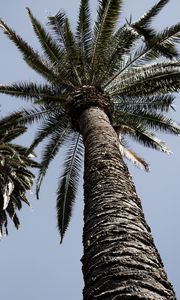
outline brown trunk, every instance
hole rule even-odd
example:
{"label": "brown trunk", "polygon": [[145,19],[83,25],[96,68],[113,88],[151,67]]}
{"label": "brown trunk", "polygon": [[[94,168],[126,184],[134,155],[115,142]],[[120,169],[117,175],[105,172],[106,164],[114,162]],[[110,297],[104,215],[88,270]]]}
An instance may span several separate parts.
{"label": "brown trunk", "polygon": [[151,300],[176,299],[172,286],[168,280],[159,254],[154,244],[150,229],[145,220],[141,204],[127,168],[119,152],[117,136],[106,115],[100,108],[92,107],[83,112],[80,118],[80,128],[84,139],[85,149],[84,197],[85,198],[83,242],[84,246],[84,255],[82,259],[85,285],[84,290],[84,300],[93,300],[142,299]]}

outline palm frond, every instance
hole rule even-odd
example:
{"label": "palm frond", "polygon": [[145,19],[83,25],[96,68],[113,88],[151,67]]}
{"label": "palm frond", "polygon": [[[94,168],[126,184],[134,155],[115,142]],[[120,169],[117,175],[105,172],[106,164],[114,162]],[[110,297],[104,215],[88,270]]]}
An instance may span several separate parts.
{"label": "palm frond", "polygon": [[28,7],[27,9],[28,13],[34,30],[44,51],[48,58],[53,63],[61,64],[61,66],[63,61],[62,59],[64,52],[57,44],[54,40],[49,34],[39,21],[34,17],[30,9]]}
{"label": "palm frond", "polygon": [[8,143],[22,134],[26,131],[26,127],[24,126],[20,126],[19,123],[20,118],[21,120],[22,114],[23,113],[17,112],[16,112],[6,116],[0,120],[0,142],[1,152],[2,150],[2,145],[6,145],[8,148]]}
{"label": "palm frond", "polygon": [[172,64],[168,62],[169,63],[154,64],[149,66],[138,68],[131,69],[117,78],[113,85],[108,90],[111,96],[119,95],[120,96],[127,95],[125,96],[147,95],[159,92],[163,93],[174,92],[179,91],[180,87],[180,66],[176,63],[173,62]]}
{"label": "palm frond", "polygon": [[121,28],[120,28],[115,35],[114,35],[110,44],[109,51],[111,55],[111,57],[108,64],[108,68],[112,68],[113,72],[109,73],[109,76],[112,76],[114,72],[118,70],[119,63],[122,58],[122,56],[126,54],[131,49],[134,42],[138,40],[141,36],[144,38],[147,43],[154,37],[155,33],[155,31],[151,28],[149,26],[152,20],[169,1],[170,0],[161,0],[156,4],[142,17],[137,21],[132,23],[131,20],[126,22],[128,23]]}
{"label": "palm frond", "polygon": [[[99,67],[99,60],[101,60],[101,56],[102,54],[105,50],[115,29],[120,12],[121,8],[122,2],[121,0],[99,0],[99,6],[97,14],[97,19],[95,23],[94,30],[94,35],[92,41],[92,55],[91,64],[92,68],[93,76],[94,77],[94,71],[98,72],[97,71]],[[95,78],[93,78],[92,83],[93,81]]]}
{"label": "palm frond", "polygon": [[1,143],[0,148],[1,152],[3,155],[11,157],[11,156],[19,159],[20,163],[21,161],[19,154],[14,148],[13,146],[12,148],[12,145],[8,143],[8,144]]}
{"label": "palm frond", "polygon": [[60,11],[59,13],[54,16],[49,17],[49,21],[48,23],[49,25],[52,29],[57,39],[63,47],[66,53],[67,59],[70,65],[71,69],[71,71],[74,75],[74,80],[73,84],[81,84],[81,79],[77,69],[79,58],[79,56],[75,38],[70,28],[70,25],[68,19],[64,13]]}
{"label": "palm frond", "polygon": [[72,67],[72,70],[75,76],[75,80],[74,84],[77,85],[81,85],[81,76],[80,76],[78,68],[80,67],[81,69],[81,65],[79,63],[79,59],[80,59],[78,50],[75,38],[71,30],[69,22],[67,18],[66,18],[64,22],[64,38],[65,46],[68,58],[70,63]]}
{"label": "palm frond", "polygon": [[63,111],[62,109],[55,107],[49,104],[45,105],[41,105],[31,107],[33,108],[26,109],[22,109],[20,112],[22,115],[20,119],[19,120],[19,124],[27,125],[30,124],[30,125],[34,123],[34,122],[38,122],[46,120],[56,111],[59,109],[59,112]]}
{"label": "palm frond", "polygon": [[142,144],[143,146],[157,150],[159,150],[165,153],[170,154],[173,152],[167,147],[165,143],[158,138],[156,136],[153,132],[151,132],[145,128],[145,127],[138,123],[133,122],[132,124],[125,124],[121,125],[119,130],[121,130],[122,134],[128,135],[129,136],[135,140],[137,142]]}
{"label": "palm frond", "polygon": [[26,131],[26,129],[23,125],[19,126],[19,120],[23,114],[20,113],[14,113],[13,115],[7,116],[0,121],[0,238],[4,233],[8,235],[8,214],[12,221],[18,230],[20,223],[18,218],[16,214],[16,209],[20,210],[22,207],[22,201],[30,205],[25,195],[26,192],[32,188],[34,176],[32,172],[26,168],[33,167],[39,167],[39,164],[35,162],[35,161],[28,157],[27,152],[27,148],[22,146],[10,143],[13,140]]}
{"label": "palm frond", "polygon": [[143,96],[136,97],[130,96],[114,97],[114,104],[115,110],[119,111],[123,110],[128,111],[133,109],[146,111],[149,112],[156,112],[158,111],[163,112],[167,112],[171,109],[175,109],[173,108],[173,104],[175,97],[176,96],[169,94],[163,94],[157,93],[157,94],[150,96],[145,97],[147,96],[141,97]]}
{"label": "palm frond", "polygon": [[83,59],[83,60],[88,58],[89,56],[90,47],[91,41],[91,26],[90,17],[89,0],[81,0],[79,12],[79,17],[78,24],[76,32],[76,36],[78,41],[79,47],[81,50],[81,56]]}
{"label": "palm frond", "polygon": [[76,32],[76,37],[78,42],[78,46],[80,53],[80,58],[83,69],[84,76],[85,80],[85,83],[87,80],[87,75],[86,73],[87,65],[89,69],[90,59],[91,43],[92,39],[92,35],[90,23],[90,17],[89,0],[81,0],[79,12],[79,16],[77,29]]}
{"label": "palm frond", "polygon": [[179,52],[175,49],[174,43],[176,43],[179,41],[180,33],[180,25],[179,23],[166,29],[161,33],[156,35],[146,43],[146,45],[141,46],[136,50],[134,54],[130,56],[126,63],[124,67],[118,71],[104,84],[104,88],[106,88],[112,84],[118,77],[120,75],[125,72],[128,68],[131,68],[135,66],[138,66],[139,63],[148,61],[149,60],[151,61],[162,56],[162,55],[166,57],[171,59],[175,57],[176,58],[177,57]]}
{"label": "palm frond", "polygon": [[5,212],[6,211],[2,211],[0,214],[0,239],[4,236],[8,234],[8,230],[7,227],[8,225],[7,216]]}
{"label": "palm frond", "polygon": [[14,192],[13,196],[12,194],[13,201],[15,201],[15,204],[18,200],[21,204],[22,207],[22,202],[29,206],[31,209],[32,207],[32,206],[30,202],[28,200],[25,194],[23,194],[19,195],[19,194]]}
{"label": "palm frond", "polygon": [[144,58],[145,55],[149,52],[149,48],[145,45],[146,46],[142,45],[138,47],[138,48],[135,52],[135,53],[129,55],[127,61],[123,63],[123,67],[122,67],[115,72],[115,74],[114,74],[103,84],[103,88],[106,90],[108,90],[116,81],[118,77],[122,74],[128,70],[126,69],[132,68],[134,65],[135,64]]}
{"label": "palm frond", "polygon": [[8,207],[12,192],[13,192],[14,188],[14,184],[9,177],[5,179],[8,181],[4,182],[3,190],[1,191],[2,193],[3,201],[3,205],[2,209],[5,210],[6,210],[7,206]]}
{"label": "palm frond", "polygon": [[66,91],[66,87],[63,86],[58,88],[52,85],[46,84],[38,84],[31,82],[19,82],[21,83],[16,83],[9,85],[0,85],[0,93],[9,95],[25,99],[26,100],[31,100],[31,101],[40,99],[43,97],[53,100],[58,98],[59,100],[64,98]]}
{"label": "palm frond", "polygon": [[120,111],[116,112],[116,116],[115,121],[116,119],[116,124],[118,124],[118,120],[122,124],[130,124],[137,123],[137,119],[138,117],[138,122],[146,128],[148,128],[153,130],[165,132],[177,135],[180,134],[180,126],[175,122],[171,119],[164,116],[163,114],[155,112],[148,112],[138,109],[132,109],[128,111]]}
{"label": "palm frond", "polygon": [[103,59],[104,63],[102,69],[102,85],[110,78],[120,69],[123,69],[125,64],[124,62],[124,58],[127,53],[129,53],[130,49],[132,49],[133,45],[136,41],[137,40],[137,36],[134,32],[130,26],[129,28],[126,24],[122,27],[112,36],[106,51],[104,51]]}
{"label": "palm frond", "polygon": [[153,50],[151,51],[156,52],[162,56],[166,56],[165,57],[170,59],[177,58],[179,55],[179,51],[176,47],[176,44],[178,44],[180,40],[180,23],[177,24],[163,30],[161,33],[157,33],[149,42],[149,47]]}
{"label": "palm frond", "polygon": [[61,244],[63,239],[63,238],[69,224],[72,212],[73,204],[75,199],[79,178],[80,171],[82,164],[82,159],[83,151],[81,138],[79,134],[74,134],[71,141],[66,154],[65,159],[65,164],[64,168],[63,173],[60,179],[57,192],[57,210],[58,226],[61,237]]}
{"label": "palm frond", "polygon": [[150,24],[152,21],[152,20],[162,9],[169,1],[170,0],[161,0],[157,3],[150,9],[138,20],[133,24],[137,25],[139,27],[150,25]]}
{"label": "palm frond", "polygon": [[0,140],[1,140],[0,142],[3,143],[8,143],[12,141],[14,139],[18,137],[24,133],[26,132],[26,128],[24,127],[17,127],[16,125],[16,128],[13,128],[9,130],[7,129],[3,134],[3,138],[1,138],[1,132],[0,135]]}
{"label": "palm frond", "polygon": [[138,61],[150,59],[155,58],[162,56],[169,59],[177,58],[179,54],[179,52],[177,48],[176,49],[176,45],[179,41],[180,37],[180,23],[165,29],[160,33],[157,33],[153,30],[149,28],[139,27],[138,26],[133,24],[132,26],[135,31],[139,34],[143,36],[146,44],[149,49],[149,51],[145,52],[142,57],[138,58]]}
{"label": "palm frond", "polygon": [[18,121],[21,116],[21,113],[19,112],[15,112],[17,113],[13,113],[0,119],[0,134],[2,134],[6,129],[13,128],[15,125],[16,127],[16,125]]}
{"label": "palm frond", "polygon": [[[23,167],[27,166],[31,168],[39,168],[40,166],[40,164],[34,160],[32,159],[37,156],[34,153],[34,152],[28,154],[28,148],[17,144],[11,144],[11,147],[17,151],[21,160],[21,164]],[[32,176],[33,178],[33,173]]]}
{"label": "palm frond", "polygon": [[21,199],[18,198],[13,195],[11,196],[14,203],[14,206],[19,210],[23,209],[22,208],[22,204]]}
{"label": "palm frond", "polygon": [[[9,216],[12,220],[17,230],[20,228],[20,224],[19,217],[18,219],[16,212],[15,214],[15,210],[12,204],[11,202],[10,206],[9,204],[6,210]],[[7,225],[6,227],[6,232],[8,235]]]}
{"label": "palm frond", "polygon": [[40,171],[39,172],[37,180],[36,189],[36,193],[38,200],[39,198],[39,193],[42,182],[44,177],[51,162],[55,157],[59,151],[64,142],[67,137],[69,133],[69,129],[67,125],[65,128],[60,128],[53,132],[48,142],[44,147],[42,154]]}
{"label": "palm frond", "polygon": [[123,144],[122,140],[120,140],[119,145],[119,150],[122,156],[124,157],[130,161],[136,166],[141,169],[146,171],[147,173],[150,170],[149,165],[147,162],[133,151]]}
{"label": "palm frond", "polygon": [[23,55],[23,57],[26,62],[30,67],[48,80],[55,83],[59,83],[59,79],[54,72],[54,70],[50,64],[44,59],[41,58],[38,53],[34,51],[32,47],[27,44],[29,43],[26,42],[9,27],[0,19],[0,26],[4,31],[4,32],[9,38],[17,47]]}
{"label": "palm frond", "polygon": [[22,176],[19,171],[18,168],[16,169],[18,172],[17,171],[14,177],[13,175],[12,181],[14,184],[14,190],[15,188],[18,189],[18,194],[20,195],[25,193],[27,189],[28,190],[30,189],[32,184],[30,185],[31,184],[26,184],[25,180],[26,181],[27,180],[26,176]]}
{"label": "palm frond", "polygon": [[70,118],[69,121],[64,111],[59,111],[55,114],[51,114],[50,118],[46,118],[46,119],[38,129],[36,132],[36,135],[28,151],[29,152],[31,153],[42,141],[52,134],[57,130],[58,132],[61,130],[62,130],[62,132],[65,127],[71,129]]}
{"label": "palm frond", "polygon": [[63,11],[59,11],[55,16],[49,16],[48,19],[48,24],[53,33],[55,38],[62,48],[63,47],[65,50],[65,44],[63,31],[65,19],[66,19],[66,15]]}

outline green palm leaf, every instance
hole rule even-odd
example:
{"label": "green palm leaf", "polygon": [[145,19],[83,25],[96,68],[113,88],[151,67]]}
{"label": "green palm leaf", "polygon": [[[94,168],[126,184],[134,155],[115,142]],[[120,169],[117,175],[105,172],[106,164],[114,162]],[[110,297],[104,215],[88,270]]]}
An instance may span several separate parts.
{"label": "green palm leaf", "polygon": [[47,105],[43,105],[33,106],[33,107],[28,109],[24,109],[21,111],[20,112],[22,113],[22,117],[19,119],[19,123],[24,125],[29,124],[31,125],[32,124],[35,122],[39,122],[45,120],[50,117],[51,114],[52,116],[52,104],[45,104]]}
{"label": "green palm leaf", "polygon": [[55,132],[53,132],[48,142],[44,147],[43,153],[42,154],[41,165],[39,173],[37,180],[36,191],[37,198],[39,199],[39,193],[42,182],[44,177],[51,162],[55,157],[58,153],[65,140],[65,139],[69,133],[69,129],[67,125],[66,127],[62,128],[58,128]]}
{"label": "green palm leaf", "polygon": [[174,45],[175,41],[177,43],[179,40],[180,28],[180,24],[175,24],[177,25],[172,26],[169,28],[165,29],[162,33],[158,34],[157,34],[151,39],[149,41],[144,47],[144,45],[139,47],[139,48],[134,54],[130,56],[123,68],[118,71],[104,84],[104,88],[105,88],[111,85],[118,77],[121,74],[131,67],[138,66],[139,63],[145,62],[149,60],[151,61],[163,55],[164,55],[171,59],[175,56],[176,57],[178,53],[175,49]]}
{"label": "green palm leaf", "polygon": [[168,154],[172,153],[170,149],[167,147],[165,143],[158,138],[156,136],[153,132],[151,132],[148,130],[143,126],[137,123],[133,122],[132,124],[128,125],[125,124],[121,125],[119,130],[121,130],[125,135],[129,135],[132,138],[137,142],[142,144],[143,146],[148,147],[153,149],[162,151],[163,152]]}
{"label": "green palm leaf", "polygon": [[[165,29],[162,33],[157,33],[153,30],[149,28],[139,27],[136,25],[132,24],[133,29],[137,31],[138,34],[142,35],[145,39],[148,48],[152,48],[149,50],[145,56],[145,58],[152,57],[156,55],[156,57],[163,56],[167,58],[172,59],[178,57],[178,50],[176,47],[176,43],[180,42],[179,41],[180,35],[180,23]],[[161,43],[159,42],[162,41]]]}
{"label": "green palm leaf", "polygon": [[118,124],[118,121],[125,124],[132,124],[137,122],[137,117],[139,120],[139,124],[143,125],[145,128],[150,129],[157,130],[165,132],[168,132],[172,134],[180,134],[180,126],[170,118],[167,118],[163,115],[159,113],[151,112],[153,113],[142,111],[144,110],[137,109],[139,110],[133,109],[132,109],[127,112],[128,111],[120,111],[116,112],[116,124]]}
{"label": "green palm leaf", "polygon": [[79,175],[82,164],[82,157],[83,151],[81,138],[79,134],[75,134],[72,139],[68,148],[65,159],[65,164],[64,168],[63,173],[60,179],[57,192],[57,207],[58,227],[60,232],[61,238],[61,244],[63,239],[66,230],[67,230],[70,220],[72,213],[73,204],[75,199],[77,188],[79,180]]}
{"label": "green palm leaf", "polygon": [[[92,73],[93,77],[95,76],[94,72],[97,72],[99,67],[99,62],[101,62],[102,64],[101,57],[102,54],[106,48],[115,29],[116,24],[119,16],[122,3],[122,1],[120,0],[99,0],[99,6],[97,14],[98,14],[97,19],[95,23],[94,30],[94,34],[92,42],[92,57],[91,61]],[[92,78],[92,83],[95,79],[96,78]]]}
{"label": "green palm leaf", "polygon": [[44,84],[37,84],[30,82],[19,82],[21,83],[16,83],[9,85],[0,85],[0,93],[22,98],[25,100],[37,101],[37,100],[43,98],[41,97],[45,97],[53,101],[58,99],[60,102],[60,99],[64,100],[64,94],[66,90],[66,87],[64,86],[58,88],[52,85]]}
{"label": "green palm leaf", "polygon": [[[10,204],[7,209],[7,212],[9,216],[12,220],[17,230],[20,228],[20,223],[19,218],[18,218],[16,213],[14,212],[14,208],[12,204]],[[8,234],[8,231],[7,227],[8,223],[6,220],[5,231],[6,229],[6,234]]]}
{"label": "green palm leaf", "polygon": [[[130,22],[129,24],[140,36],[144,37],[145,40],[148,44],[150,41],[156,33],[154,32],[156,31],[151,28],[150,27],[152,20],[161,10],[169,1],[170,0],[161,0],[151,8],[148,12],[143,15],[140,19],[133,23]],[[156,45],[157,47],[159,46],[157,45]]]}
{"label": "green palm leaf", "polygon": [[22,116],[21,113],[15,113],[0,120],[0,238],[4,233],[8,235],[8,214],[12,221],[18,230],[20,223],[18,218],[16,214],[16,209],[20,210],[22,207],[22,201],[29,205],[29,203],[25,195],[26,191],[31,189],[33,182],[34,176],[31,171],[26,168],[31,167],[39,167],[39,164],[32,160],[27,154],[27,148],[16,144],[12,144],[12,141],[26,131],[25,127],[19,124],[19,120]]}
{"label": "green palm leaf", "polygon": [[48,24],[54,35],[56,39],[62,48],[63,47],[65,50],[65,45],[64,36],[63,32],[64,24],[66,17],[65,13],[63,11],[59,11],[55,16],[51,16],[48,18],[49,20]]}
{"label": "green palm leaf", "polygon": [[72,32],[70,28],[69,22],[66,16],[63,12],[60,11],[59,13],[54,16],[50,17],[49,16],[49,20],[48,24],[52,29],[55,34],[56,37],[60,43],[63,47],[66,53],[68,63],[69,63],[71,71],[74,75],[72,78],[73,84],[81,84],[81,80],[79,75],[78,72],[77,67],[79,59],[79,52],[77,46],[76,41]]}
{"label": "green palm leaf", "polygon": [[[175,25],[168,28],[167,28],[160,33],[158,33],[154,36],[150,42],[150,47],[155,51],[166,57],[171,59],[179,56],[179,52],[177,48],[176,49],[176,44],[179,43],[180,39],[180,23],[179,23]],[[159,41],[163,41],[161,42],[159,44]]]}
{"label": "green palm leaf", "polygon": [[130,70],[118,77],[114,84],[108,89],[109,93],[113,96],[119,95],[120,96],[127,95],[131,96],[132,95],[147,95],[158,92],[165,93],[178,91],[180,87],[180,67],[175,63],[162,63],[160,64],[154,64],[147,67],[135,68],[132,70]]}
{"label": "green palm leaf", "polygon": [[81,0],[79,12],[79,17],[78,24],[76,32],[76,35],[79,42],[79,46],[81,50],[82,55],[83,57],[86,53],[86,57],[90,56],[88,54],[90,49],[91,35],[91,26],[90,17],[89,0]]}
{"label": "green palm leaf", "polygon": [[132,48],[138,37],[137,36],[132,29],[126,25],[125,25],[121,28],[112,36],[106,51],[104,51],[104,56],[102,52],[104,62],[102,75],[101,79],[103,83],[110,78],[120,69],[122,69],[124,66],[123,58],[130,50]]}
{"label": "green palm leaf", "polygon": [[173,108],[173,104],[175,97],[176,96],[169,94],[163,94],[157,93],[157,94],[150,96],[145,97],[140,96],[134,97],[129,96],[119,97],[114,97],[114,104],[116,108],[117,111],[125,110],[126,111],[133,109],[141,110],[149,112],[155,112],[159,111],[163,112],[167,112],[171,109],[175,109]]}
{"label": "green palm leaf", "polygon": [[[130,26],[124,26],[118,30],[116,34],[114,35],[109,48],[109,52],[111,55],[109,62],[107,64],[110,69],[112,68],[113,72],[108,75],[112,76],[114,72],[118,70],[119,61],[121,60],[122,56],[123,55],[127,53],[131,48],[133,44],[136,40],[142,36],[149,42],[149,38],[153,38],[152,37],[155,32],[151,29],[150,30],[149,26],[152,20],[169,1],[170,0],[161,0],[156,4],[142,17],[137,21],[133,23],[129,22],[126,23]],[[134,29],[137,30],[137,34],[134,33]],[[133,30],[130,29],[132,28]]]}
{"label": "green palm leaf", "polygon": [[87,67],[89,68],[90,61],[89,58],[90,58],[91,44],[92,35],[90,23],[90,15],[89,4],[89,0],[81,0],[80,8],[79,13],[79,17],[78,24],[76,32],[76,36],[78,41],[78,45],[80,52],[80,56],[81,62],[83,69],[85,80],[84,78],[86,84],[87,76]]}
{"label": "green palm leaf", "polygon": [[[17,112],[13,114],[11,114],[0,119],[0,130],[0,134],[4,133],[4,130],[11,128],[13,128],[21,116],[21,113],[17,113]],[[2,131],[1,129],[2,127],[3,129]]]}
{"label": "green palm leaf", "polygon": [[27,42],[26,42],[19,36],[9,27],[0,19],[0,27],[3,28],[4,32],[13,42],[17,47],[23,55],[23,57],[26,62],[30,67],[48,80],[49,80],[55,83],[58,83],[59,81],[58,77],[56,75],[56,71],[55,73],[53,69],[52,71],[52,66],[50,66],[46,60],[41,58],[38,53],[34,51],[32,47],[29,46]]}
{"label": "green palm leaf", "polygon": [[44,50],[45,54],[52,63],[62,64],[62,60],[60,59],[64,56],[64,52],[62,50],[48,33],[38,20],[34,17],[30,9],[28,8],[27,8],[29,16],[35,32],[40,42],[42,47]]}
{"label": "green palm leaf", "polygon": [[69,126],[69,130],[71,128],[70,124],[70,120],[68,120],[66,115],[64,114],[65,113],[60,111],[53,115],[52,113],[50,116],[50,118],[46,118],[46,119],[38,130],[37,129],[36,135],[29,149],[30,154],[33,150],[35,148],[45,139],[55,132],[57,129],[58,133],[61,129],[63,131],[64,128],[68,128]]}
{"label": "green palm leaf", "polygon": [[79,63],[79,53],[76,42],[75,38],[70,28],[70,25],[68,19],[66,18],[64,22],[64,43],[69,61],[72,67],[72,70],[75,76],[74,86],[75,85],[81,85],[81,77],[79,73],[78,67],[82,68],[81,67],[81,65]]}
{"label": "green palm leaf", "polygon": [[122,156],[124,157],[130,161],[136,166],[141,169],[145,170],[147,173],[150,169],[149,164],[141,157],[136,153],[130,149],[127,145],[127,143],[124,138],[121,137],[121,132],[119,132],[120,139],[119,146],[119,150]]}
{"label": "green palm leaf", "polygon": [[23,209],[22,208],[22,204],[21,199],[18,198],[13,195],[12,194],[13,203],[14,201],[14,206],[19,210]]}
{"label": "green palm leaf", "polygon": [[137,21],[133,24],[136,24],[138,27],[150,25],[150,24],[152,21],[152,20],[162,9],[169,1],[170,0],[161,0],[156,4],[143,16]]}
{"label": "green palm leaf", "polygon": [[11,140],[16,138],[20,136],[22,134],[26,132],[26,128],[21,127],[18,127],[14,128],[10,130],[9,129],[9,134],[7,129],[6,133],[5,131],[4,137],[1,140],[1,142],[6,143],[10,142]]}

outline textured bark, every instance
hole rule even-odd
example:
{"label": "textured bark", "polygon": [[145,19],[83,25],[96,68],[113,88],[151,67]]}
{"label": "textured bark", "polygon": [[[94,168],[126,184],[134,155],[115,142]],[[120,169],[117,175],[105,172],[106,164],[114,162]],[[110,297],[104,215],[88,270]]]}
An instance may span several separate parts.
{"label": "textured bark", "polygon": [[68,99],[66,103],[66,110],[70,117],[72,126],[75,130],[79,131],[79,119],[82,112],[89,108],[93,106],[97,106],[103,110],[106,113],[110,120],[112,119],[112,115],[114,110],[114,106],[112,100],[111,102],[110,96],[99,87],[100,88],[93,86],[84,86],[80,88],[79,88],[72,93],[71,94]]}
{"label": "textured bark", "polygon": [[172,286],[168,280],[159,254],[154,244],[150,229],[145,220],[141,204],[127,168],[118,150],[118,142],[116,133],[111,125],[107,116],[100,108],[92,107],[83,112],[80,118],[80,129],[84,139],[85,149],[84,199],[85,197],[83,245],[84,243],[84,255],[82,258],[84,279],[85,283],[84,292],[84,300],[101,300],[138,299],[155,300],[176,299]]}

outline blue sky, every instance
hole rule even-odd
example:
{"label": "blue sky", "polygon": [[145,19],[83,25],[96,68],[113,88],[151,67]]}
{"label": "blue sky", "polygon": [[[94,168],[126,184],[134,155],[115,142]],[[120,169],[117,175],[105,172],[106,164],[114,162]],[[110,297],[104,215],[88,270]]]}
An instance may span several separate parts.
{"label": "blue sky", "polygon": [[[61,158],[64,153],[60,153],[57,160],[52,165],[43,185],[39,202],[33,195],[29,195],[33,208],[24,207],[20,215],[22,227],[18,232],[10,225],[9,236],[3,239],[0,244],[0,266],[1,298],[7,300],[13,299],[24,300],[37,299],[50,300],[69,299],[78,300],[82,299],[82,289],[83,285],[80,260],[82,253],[82,245],[81,241],[82,231],[83,192],[81,187],[78,193],[77,202],[75,206],[73,219],[62,245],[59,245],[59,238],[56,226],[55,195],[56,187],[56,180],[59,174],[56,170],[61,167]],[[179,215],[180,209],[179,189],[180,167],[180,157],[179,153],[180,138],[167,136],[163,137],[174,153],[170,156],[151,150],[147,150],[135,144],[135,150],[151,163],[151,172],[147,174],[128,164],[137,188],[138,193],[142,201],[146,217],[151,228],[155,241],[165,265],[166,270],[179,298],[180,298],[180,287],[179,283],[180,273],[180,240],[179,235],[180,219]],[[79,1],[71,0],[50,0],[28,0],[21,0],[15,1],[7,0],[0,3],[0,16],[32,45],[39,50],[39,45],[33,32],[24,7],[30,7],[35,15],[44,23],[46,23],[46,17],[55,14],[59,9],[65,8],[74,26],[76,20]],[[9,40],[0,31],[0,83],[9,83],[22,80],[29,80],[40,81],[39,77],[25,65],[19,53]],[[179,15],[180,3],[176,0],[172,0],[154,22],[156,28],[161,28],[179,22]],[[157,1],[151,0],[147,1],[141,0],[126,0],[122,18],[132,15],[134,19],[140,16]],[[1,115],[27,104],[6,96],[0,95]],[[177,99],[176,114],[173,114],[174,118],[180,122],[180,97],[178,94]],[[28,146],[33,136],[33,128],[24,138],[20,141]],[[97,0],[90,0],[94,18]]]}

